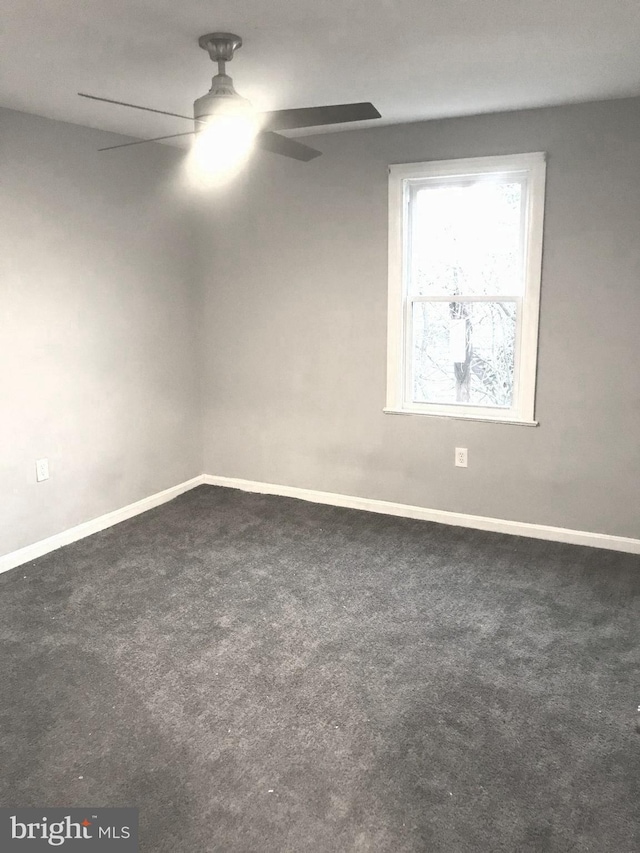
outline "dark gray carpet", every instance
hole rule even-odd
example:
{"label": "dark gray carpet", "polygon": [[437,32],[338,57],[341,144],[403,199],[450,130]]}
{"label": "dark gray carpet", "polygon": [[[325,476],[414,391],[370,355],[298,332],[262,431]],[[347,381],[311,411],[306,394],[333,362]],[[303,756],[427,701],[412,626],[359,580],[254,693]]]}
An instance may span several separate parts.
{"label": "dark gray carpet", "polygon": [[640,557],[480,532],[202,486],[171,503],[0,576],[1,806],[138,806],[143,851],[259,853],[361,853],[488,853],[532,851],[636,853],[640,848],[640,736],[634,729],[639,701]]}

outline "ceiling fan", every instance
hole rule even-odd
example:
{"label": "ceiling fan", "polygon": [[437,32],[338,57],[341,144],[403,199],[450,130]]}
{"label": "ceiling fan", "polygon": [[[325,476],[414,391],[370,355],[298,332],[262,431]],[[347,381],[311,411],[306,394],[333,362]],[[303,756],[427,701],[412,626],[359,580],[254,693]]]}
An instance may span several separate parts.
{"label": "ceiling fan", "polygon": [[208,51],[210,58],[218,65],[218,73],[213,77],[211,91],[194,101],[194,117],[82,93],[77,93],[82,97],[183,119],[194,122],[195,129],[187,132],[130,142],[98,149],[105,151],[196,134],[208,128],[215,119],[222,117],[229,119],[252,117],[256,118],[255,144],[262,149],[301,161],[308,161],[320,156],[321,152],[294,139],[282,135],[276,131],[375,119],[382,117],[377,109],[368,102],[277,110],[258,114],[249,102],[235,91],[232,78],[225,73],[225,64],[233,59],[234,52],[242,46],[242,38],[232,33],[216,32],[204,35],[198,41],[200,47]]}

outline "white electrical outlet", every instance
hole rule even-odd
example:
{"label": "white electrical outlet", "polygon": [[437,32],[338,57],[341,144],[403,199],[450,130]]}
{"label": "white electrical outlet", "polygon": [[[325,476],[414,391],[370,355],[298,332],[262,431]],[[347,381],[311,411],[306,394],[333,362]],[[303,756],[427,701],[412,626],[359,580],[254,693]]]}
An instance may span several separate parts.
{"label": "white electrical outlet", "polygon": [[468,467],[468,453],[467,448],[455,448],[455,467]]}
{"label": "white electrical outlet", "polygon": [[41,482],[47,480],[49,477],[49,468],[48,459],[44,458],[36,461],[36,474],[37,482]]}

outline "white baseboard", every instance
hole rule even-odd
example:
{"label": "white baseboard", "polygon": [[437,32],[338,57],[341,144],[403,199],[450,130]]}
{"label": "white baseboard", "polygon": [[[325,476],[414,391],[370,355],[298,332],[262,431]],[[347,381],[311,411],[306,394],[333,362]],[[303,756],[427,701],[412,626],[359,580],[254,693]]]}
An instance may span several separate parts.
{"label": "white baseboard", "polygon": [[215,475],[204,475],[203,480],[205,484],[234,488],[246,491],[292,497],[307,501],[447,524],[527,537],[640,554],[640,539],[557,527],[453,512],[379,500],[288,486],[272,484]]}
{"label": "white baseboard", "polygon": [[201,484],[220,486],[258,493],[285,496],[312,502],[416,519],[528,537],[640,554],[640,539],[563,528],[459,513],[373,499],[214,475],[201,475],[187,481],[35,543],[0,557],[0,573],[24,564],[66,545],[93,534],[169,501],[181,494]]}
{"label": "white baseboard", "polygon": [[201,475],[106,514],[68,529],[62,532],[0,557],[0,573],[4,572],[42,556],[63,546],[105,529],[169,501],[181,494],[205,482],[204,476]]}

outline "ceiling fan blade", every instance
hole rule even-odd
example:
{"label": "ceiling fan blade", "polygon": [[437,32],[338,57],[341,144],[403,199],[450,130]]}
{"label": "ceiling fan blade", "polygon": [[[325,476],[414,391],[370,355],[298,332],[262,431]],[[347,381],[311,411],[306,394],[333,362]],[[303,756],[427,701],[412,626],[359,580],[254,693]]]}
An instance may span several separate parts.
{"label": "ceiling fan blade", "polygon": [[269,152],[278,154],[301,161],[307,162],[321,155],[321,152],[297,141],[269,131],[262,131],[257,136],[256,143],[258,147]]}
{"label": "ceiling fan blade", "polygon": [[91,95],[83,93],[77,93],[80,97],[127,107],[169,116],[188,120],[189,121],[196,121],[202,123],[206,123],[192,117],[138,105],[106,98]]}
{"label": "ceiling fan blade", "polygon": [[136,145],[168,139],[193,135],[197,132],[195,131],[188,132],[175,134],[148,139],[143,139],[98,149],[98,151],[106,151]]}
{"label": "ceiling fan blade", "polygon": [[264,113],[265,122],[264,127],[273,130],[291,129],[374,119],[381,118],[379,111],[369,102],[356,103],[304,108],[278,110]]}

